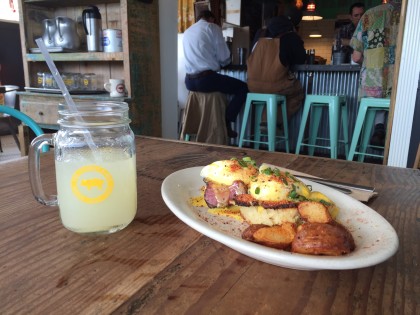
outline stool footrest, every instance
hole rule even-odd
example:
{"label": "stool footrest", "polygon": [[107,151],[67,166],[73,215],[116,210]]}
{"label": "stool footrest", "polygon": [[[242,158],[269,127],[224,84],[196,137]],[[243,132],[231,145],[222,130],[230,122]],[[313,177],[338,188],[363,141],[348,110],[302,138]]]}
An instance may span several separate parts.
{"label": "stool footrest", "polygon": [[[242,142],[249,142],[254,143],[269,144],[269,141],[256,140],[248,139],[243,139]],[[276,136],[276,143],[278,143],[288,141],[288,139],[282,136]],[[263,138],[263,136],[267,137],[267,135],[261,135]],[[253,137],[253,135],[250,136]]]}
{"label": "stool footrest", "polygon": [[369,153],[364,152],[366,153],[360,152],[354,152],[354,155],[372,156],[373,157],[383,158],[383,155],[379,154]]}

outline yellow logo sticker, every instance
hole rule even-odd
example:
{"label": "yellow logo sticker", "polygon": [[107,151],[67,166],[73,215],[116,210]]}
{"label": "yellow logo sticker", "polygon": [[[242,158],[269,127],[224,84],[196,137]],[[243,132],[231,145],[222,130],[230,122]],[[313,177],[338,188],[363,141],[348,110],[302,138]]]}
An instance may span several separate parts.
{"label": "yellow logo sticker", "polygon": [[95,165],[88,165],[82,167],[75,171],[71,179],[71,187],[73,192],[77,198],[86,203],[92,204],[101,202],[108,198],[112,191],[114,187],[114,181],[112,176],[105,168]]}

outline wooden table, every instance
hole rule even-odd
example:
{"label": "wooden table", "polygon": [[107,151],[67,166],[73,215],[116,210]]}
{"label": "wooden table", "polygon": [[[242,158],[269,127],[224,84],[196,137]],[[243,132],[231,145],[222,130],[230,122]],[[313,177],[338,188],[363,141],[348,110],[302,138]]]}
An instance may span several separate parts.
{"label": "wooden table", "polygon": [[[138,213],[135,219],[126,229],[111,235],[89,237],[76,234],[62,227],[57,209],[40,205],[33,199],[28,178],[27,158],[0,164],[0,193],[1,199],[0,222],[0,314],[7,314],[285,314],[420,314],[419,238],[420,188],[420,171],[360,163],[218,146],[204,145],[142,137],[137,137]],[[193,166],[205,165],[212,161],[249,155],[258,161],[272,163],[326,178],[375,186],[380,195],[368,204],[388,220],[397,231],[401,245],[395,256],[376,266],[357,270],[335,271],[300,271],[278,267],[254,260],[202,235],[181,222],[164,204],[160,190],[163,179],[174,171]],[[54,170],[52,155],[42,159],[46,191],[54,190]]]}

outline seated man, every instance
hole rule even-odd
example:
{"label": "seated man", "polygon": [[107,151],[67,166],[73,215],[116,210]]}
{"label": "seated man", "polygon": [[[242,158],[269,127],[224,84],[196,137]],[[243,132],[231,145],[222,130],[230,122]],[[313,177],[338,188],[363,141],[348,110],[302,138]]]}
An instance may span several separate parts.
{"label": "seated man", "polygon": [[183,50],[184,48],[186,74],[185,83],[188,90],[196,92],[220,92],[234,95],[227,107],[225,116],[228,135],[230,137],[237,137],[237,133],[232,128],[232,123],[236,121],[237,116],[245,102],[248,90],[246,83],[237,79],[216,73],[223,67],[231,63],[230,52],[224,38],[220,27],[214,23],[215,17],[212,12],[206,10],[201,13],[198,21],[185,31],[183,41]]}
{"label": "seated man", "polygon": [[[247,63],[248,69],[248,87],[251,92],[260,93],[269,93],[285,95],[287,100],[287,112],[288,120],[301,107],[304,94],[300,83],[289,69],[294,65],[305,63],[306,57],[306,53],[301,39],[295,31],[295,27],[300,21],[302,16],[300,11],[296,9],[291,11],[288,15],[274,17],[270,20],[266,29],[262,29],[256,36],[257,39]],[[278,121],[282,121],[278,117]]]}

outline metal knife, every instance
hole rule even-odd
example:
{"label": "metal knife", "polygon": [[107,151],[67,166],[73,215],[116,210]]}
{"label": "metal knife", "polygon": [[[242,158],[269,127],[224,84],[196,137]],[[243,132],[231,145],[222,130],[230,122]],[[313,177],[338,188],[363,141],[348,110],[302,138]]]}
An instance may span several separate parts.
{"label": "metal knife", "polygon": [[293,175],[298,178],[307,179],[336,189],[342,192],[347,194],[351,194],[352,192],[350,188],[361,190],[369,192],[373,192],[375,188],[371,187],[365,186],[335,181],[312,177],[299,175]]}

